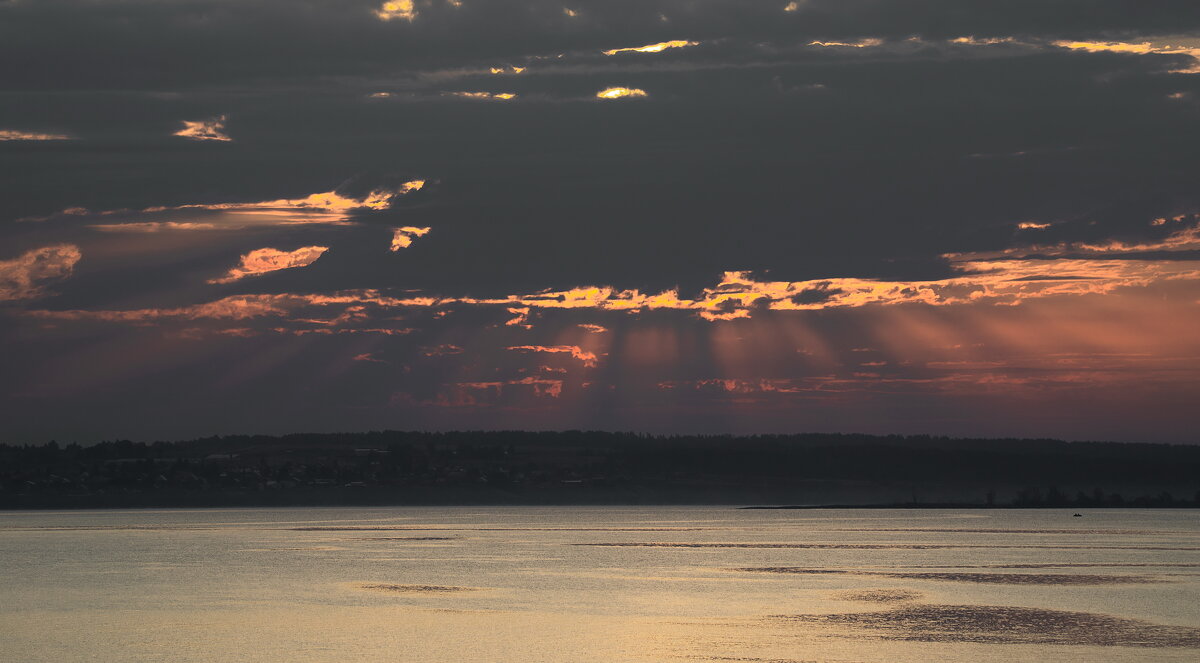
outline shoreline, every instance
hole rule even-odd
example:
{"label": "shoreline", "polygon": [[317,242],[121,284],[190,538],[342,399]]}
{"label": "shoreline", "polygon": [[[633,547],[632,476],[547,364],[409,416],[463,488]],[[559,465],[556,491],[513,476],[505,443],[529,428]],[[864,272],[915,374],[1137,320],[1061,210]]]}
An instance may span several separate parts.
{"label": "shoreline", "polygon": [[0,506],[0,512],[168,509],[199,509],[344,508],[485,507],[620,507],[671,506],[719,507],[742,511],[871,510],[1050,510],[1069,511],[1159,509],[1200,509],[1200,503],[1180,501],[1170,503],[1132,502],[1118,504],[993,504],[960,502],[828,503],[799,504],[706,495],[681,496],[655,492],[639,496],[624,495],[598,496],[576,495],[566,499],[545,496],[541,499],[472,495],[451,496],[437,495],[412,496],[408,499],[371,498],[367,496],[321,496],[327,499],[297,499],[293,496],[281,495],[268,499],[249,499],[245,496],[225,496],[221,499],[155,499],[151,496],[114,496],[98,500],[93,496],[57,497],[57,499],[35,498],[8,500]]}

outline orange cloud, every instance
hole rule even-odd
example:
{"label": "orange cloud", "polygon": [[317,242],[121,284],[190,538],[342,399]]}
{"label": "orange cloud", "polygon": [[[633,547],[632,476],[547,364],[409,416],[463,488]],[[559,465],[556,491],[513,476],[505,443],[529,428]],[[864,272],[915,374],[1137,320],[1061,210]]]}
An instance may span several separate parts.
{"label": "orange cloud", "polygon": [[1147,54],[1180,54],[1190,56],[1193,60],[1193,65],[1187,68],[1172,71],[1171,73],[1200,73],[1200,49],[1192,39],[1186,39],[1189,43],[1172,43],[1161,40],[1154,40],[1137,43],[1122,42],[1078,41],[1061,40],[1053,42],[1054,46],[1074,50],[1080,50],[1092,53],[1099,52],[1108,52],[1134,54],[1142,55]]}
{"label": "orange cloud", "polygon": [[59,320],[87,320],[140,323],[172,319],[195,320],[204,319],[227,320],[244,320],[261,317],[286,315],[290,307],[300,304],[301,298],[290,295],[237,295],[202,304],[182,307],[117,310],[32,310],[25,314],[36,318]]}
{"label": "orange cloud", "polygon": [[[751,318],[757,310],[793,311],[915,304],[946,306],[980,303],[1011,305],[1044,297],[1093,295],[1173,281],[1200,281],[1200,261],[1073,259],[1040,259],[961,260],[954,263],[961,276],[931,281],[884,281],[850,278],[797,281],[757,281],[744,272],[727,272],[716,286],[702,290],[695,299],[682,299],[674,289],[656,294],[594,286],[489,299],[418,296],[392,297],[371,289],[344,291],[328,294],[273,294],[272,310],[286,311],[305,306],[369,306],[381,309],[442,307],[452,305],[503,307],[516,316],[508,322],[515,326],[525,325],[530,311],[537,309],[587,309],[633,313],[657,310],[691,311],[705,320],[716,321]],[[224,309],[232,300],[221,301],[170,310],[72,312],[66,317],[132,321],[160,317],[225,317]],[[264,259],[262,266],[299,266],[306,258],[302,255],[297,258]],[[545,346],[515,346],[526,352]],[[552,346],[564,352],[575,346]],[[38,315],[64,315],[45,311]]]}
{"label": "orange cloud", "polygon": [[506,384],[513,385],[529,385],[533,387],[535,395],[542,397],[559,398],[562,391],[563,381],[550,379],[531,377],[527,377],[522,379],[512,380]]}
{"label": "orange cloud", "polygon": [[263,248],[252,251],[242,256],[240,265],[230,270],[225,277],[210,280],[209,283],[216,284],[228,283],[248,277],[281,270],[308,266],[317,260],[329,248],[322,246],[307,246],[291,251],[282,251],[272,248]]}
{"label": "orange cloud", "polygon": [[224,133],[225,129],[226,116],[222,115],[217,117],[198,121],[183,121],[184,127],[172,135],[194,140],[205,141],[232,142],[232,138]]}
{"label": "orange cloud", "polygon": [[519,326],[527,329],[532,328],[532,325],[528,324],[528,320],[531,308],[527,306],[525,307],[508,307],[507,311],[515,317],[505,322],[505,326]]}
{"label": "orange cloud", "polygon": [[1000,37],[978,38],[974,36],[965,36],[952,39],[951,43],[976,46],[981,45],[992,45],[1008,43],[1014,43],[1016,40],[1012,37]]}
{"label": "orange cloud", "polygon": [[861,48],[874,47],[882,44],[883,40],[876,38],[866,38],[851,42],[829,41],[813,41],[809,43],[810,46],[829,47],[838,47]]}
{"label": "orange cloud", "polygon": [[604,333],[610,330],[598,324],[584,323],[582,324],[578,324],[577,327],[593,333]]}
{"label": "orange cloud", "polygon": [[[948,255],[961,276],[931,281],[883,281],[868,279],[842,278],[787,282],[759,282],[744,272],[727,272],[715,287],[704,289],[696,299],[682,299],[674,289],[655,294],[595,286],[527,295],[515,295],[505,300],[459,300],[466,303],[519,305],[537,308],[595,309],[633,312],[661,309],[694,311],[699,317],[711,321],[751,318],[755,309],[788,310],[812,310],[873,305],[921,304],[940,306],[982,302],[1015,304],[1028,299],[1064,295],[1106,294],[1120,288],[1141,287],[1160,281],[1200,279],[1200,261],[1110,260],[1016,258],[985,260],[966,254]],[[1197,229],[1186,229],[1161,242],[1137,244],[1078,245],[1076,249],[1110,253],[1115,251],[1190,250],[1198,239]]]}
{"label": "orange cloud", "polygon": [[[374,290],[355,290],[328,294],[292,294],[233,295],[210,302],[182,307],[114,310],[31,310],[23,313],[31,317],[50,320],[70,320],[141,324],[171,320],[245,320],[264,317],[287,318],[290,323],[322,325],[326,327],[347,322],[360,322],[370,317],[355,311],[365,305],[386,309],[409,307],[427,308],[438,304],[439,300],[426,297],[397,298],[384,296]],[[303,330],[294,333],[361,333],[402,334],[411,333],[411,328],[375,328]],[[346,312],[331,319],[320,320],[309,316],[288,318],[296,312],[309,307],[346,307]],[[276,328],[277,333],[293,333],[284,328]]]}
{"label": "orange cloud", "polygon": [[518,94],[506,92],[499,93],[483,92],[449,92],[450,95],[464,98],[488,100],[497,100],[506,101],[516,98]]}
{"label": "orange cloud", "polygon": [[522,387],[525,394],[532,393],[533,397],[558,399],[562,394],[563,380],[533,377],[501,381],[460,382],[447,384],[436,399],[425,404],[443,407],[483,407],[496,405],[511,387]]}
{"label": "orange cloud", "polygon": [[596,97],[602,99],[618,99],[623,98],[646,97],[647,93],[643,90],[635,88],[615,87],[610,87],[596,93]]}
{"label": "orange cloud", "polygon": [[294,318],[293,321],[302,323],[318,325],[329,327],[339,326],[349,323],[367,320],[370,317],[366,311],[366,307],[362,305],[353,305],[345,308],[341,314],[330,318],[319,318],[315,317],[303,318]]}
{"label": "orange cloud", "polygon": [[212,223],[184,222],[137,222],[133,223],[107,224],[94,224],[87,226],[100,232],[115,233],[155,233],[167,231],[216,230],[218,226]]}
{"label": "orange cloud", "polygon": [[[1115,239],[1101,242],[1065,242],[1053,244],[1036,244],[991,252],[953,253],[943,256],[953,261],[965,264],[971,261],[1002,258],[1015,260],[1032,256],[1069,256],[1080,255],[1111,256],[1153,252],[1175,252],[1200,250],[1200,223],[1194,223],[1179,229],[1158,240],[1129,242]],[[1188,217],[1175,217],[1171,219],[1162,218],[1153,220],[1151,226],[1165,226],[1169,223],[1178,224],[1188,221]],[[1035,225],[1021,224],[1022,227],[1039,227]]]}
{"label": "orange cloud", "polygon": [[549,346],[539,346],[529,345],[527,346],[513,346],[506,348],[511,351],[538,353],[565,353],[569,354],[574,358],[582,361],[585,367],[595,367],[597,363],[597,358],[594,353],[585,351],[578,346],[569,345]]}
{"label": "orange cloud", "polygon": [[231,203],[189,204],[174,206],[158,206],[135,210],[123,209],[92,212],[83,208],[68,208],[48,217],[27,217],[25,221],[43,221],[60,216],[128,217],[135,218],[192,210],[223,213],[219,221],[207,222],[183,221],[132,221],[116,223],[94,224],[89,227],[104,232],[146,233],[170,231],[189,231],[223,229],[240,229],[256,226],[322,225],[352,225],[350,214],[357,210],[385,210],[390,208],[395,197],[421,190],[426,182],[418,179],[405,182],[399,186],[375,189],[362,198],[349,197],[332,191],[311,194],[303,198]]}
{"label": "orange cloud", "polygon": [[316,193],[300,199],[282,199],[250,203],[228,203],[209,205],[189,205],[167,208],[147,208],[147,212],[182,209],[197,209],[260,212],[278,212],[285,214],[294,210],[300,210],[331,213],[343,220],[346,213],[358,209],[384,210],[389,208],[394,197],[423,189],[425,180],[411,180],[391,189],[383,188],[374,190],[362,198],[353,198],[339,194],[334,191]]}
{"label": "orange cloud", "polygon": [[657,53],[672,48],[680,48],[698,45],[700,42],[683,40],[674,40],[637,47],[620,48],[603,51],[604,54],[611,56],[616,54],[625,52],[634,53]]}
{"label": "orange cloud", "polygon": [[45,288],[47,284],[70,276],[77,262],[81,259],[82,255],[77,245],[61,244],[26,251],[15,259],[0,261],[0,301],[18,301],[38,298],[46,294]]}
{"label": "orange cloud", "polygon": [[[1172,232],[1155,241],[1079,243],[1024,247],[989,253],[945,254],[957,274],[945,279],[921,281],[889,281],[854,278],[840,278],[799,281],[761,281],[744,272],[726,272],[715,286],[704,289],[692,298],[682,298],[676,289],[647,294],[636,289],[621,290],[608,286],[583,286],[566,290],[516,294],[495,298],[416,296],[394,297],[372,290],[354,290],[325,294],[279,294],[281,304],[289,310],[305,306],[369,306],[375,309],[446,307],[452,305],[504,308],[514,316],[505,325],[526,327],[533,311],[549,309],[590,310],[635,313],[659,310],[687,311],[712,322],[752,318],[759,310],[794,311],[897,305],[949,306],[980,303],[1014,305],[1039,298],[1107,294],[1118,290],[1181,281],[1200,281],[1200,261],[1132,259],[1137,253],[1200,250],[1200,226],[1190,216],[1165,219],[1159,224]],[[310,264],[325,247],[306,247],[310,253],[266,251],[221,280]],[[251,206],[280,204],[325,206],[337,210],[347,206],[379,208],[389,204],[389,195],[377,192],[360,201],[331,194],[318,194],[296,201],[272,201]],[[122,320],[144,319],[139,313],[126,311],[96,312],[95,319]],[[419,229],[407,227],[399,229],[409,240]],[[210,304],[186,308],[202,316]],[[599,325],[581,328],[597,332],[604,330]],[[85,312],[70,314],[81,319]],[[187,315],[180,309],[176,316]]]}
{"label": "orange cloud", "polygon": [[381,5],[374,13],[380,20],[389,21],[398,19],[410,22],[414,21],[417,16],[417,11],[412,0],[389,0]]}
{"label": "orange cloud", "polygon": [[70,140],[72,137],[64,134],[54,134],[31,132],[16,130],[0,130],[0,141],[45,141]]}
{"label": "orange cloud", "polygon": [[393,237],[390,248],[391,252],[397,252],[402,248],[406,248],[412,245],[414,239],[425,235],[430,232],[431,228],[427,227],[418,227],[406,226],[393,229]]}
{"label": "orange cloud", "polygon": [[427,357],[457,355],[463,353],[463,348],[452,344],[443,344],[441,345],[425,347],[421,348],[422,354]]}
{"label": "orange cloud", "polygon": [[322,335],[327,336],[353,334],[373,334],[390,336],[397,335],[406,335],[412,333],[416,330],[409,328],[354,328],[332,329],[327,328],[309,329],[291,329],[283,327],[277,327],[270,330],[275,333],[299,336],[312,335]]}
{"label": "orange cloud", "polygon": [[788,379],[735,379],[716,378],[686,381],[667,381],[661,382],[657,385],[660,390],[672,390],[683,389],[745,395],[752,394],[773,392],[782,393],[796,393],[813,390],[804,382],[823,381],[828,378]]}

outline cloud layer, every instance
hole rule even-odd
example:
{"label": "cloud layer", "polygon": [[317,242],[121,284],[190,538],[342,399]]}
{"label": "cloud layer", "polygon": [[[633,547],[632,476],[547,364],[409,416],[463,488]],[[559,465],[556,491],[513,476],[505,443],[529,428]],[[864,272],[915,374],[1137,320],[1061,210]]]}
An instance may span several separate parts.
{"label": "cloud layer", "polygon": [[0,261],[0,301],[25,300],[40,298],[46,294],[46,288],[49,284],[70,276],[81,255],[78,247],[66,243],[27,251],[14,259]]}
{"label": "cloud layer", "polygon": [[[580,4],[527,0],[89,2],[0,2],[0,326],[2,389],[5,435],[94,437],[381,427],[595,427],[667,430],[854,430],[1190,440],[1190,401],[1200,395],[1200,351],[1192,337],[1200,306],[1200,158],[1200,6],[1181,0],[813,0],[748,3],[731,0],[625,0]],[[46,413],[76,411],[72,425]]]}

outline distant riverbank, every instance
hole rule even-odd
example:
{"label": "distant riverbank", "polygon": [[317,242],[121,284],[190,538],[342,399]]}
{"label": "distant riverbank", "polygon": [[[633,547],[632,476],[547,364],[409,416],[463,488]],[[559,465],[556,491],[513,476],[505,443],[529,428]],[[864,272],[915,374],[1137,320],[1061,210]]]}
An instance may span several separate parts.
{"label": "distant riverbank", "polygon": [[177,442],[112,441],[94,445],[0,445],[0,509],[78,508],[471,505],[760,505],[773,508],[1053,508],[1194,507],[1200,500],[1200,446],[1079,442],[817,434],[761,436],[666,436],[573,431],[548,433],[514,431],[438,433],[387,431],[370,433],[216,437]]}

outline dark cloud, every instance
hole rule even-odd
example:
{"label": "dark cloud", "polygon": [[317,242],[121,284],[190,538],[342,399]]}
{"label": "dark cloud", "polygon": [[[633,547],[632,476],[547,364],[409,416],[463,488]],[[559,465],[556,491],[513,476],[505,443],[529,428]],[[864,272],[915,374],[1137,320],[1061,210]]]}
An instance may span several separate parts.
{"label": "dark cloud", "polygon": [[795,38],[829,40],[869,36],[933,38],[1015,36],[1086,38],[1187,33],[1200,26],[1200,9],[1187,0],[1074,0],[1057,2],[989,0],[811,0],[797,3],[796,12],[783,12],[786,2],[734,2],[727,0],[628,0],[574,4],[575,17],[566,15],[567,4],[549,0],[464,1],[457,7],[441,0],[415,1],[415,20],[380,20],[376,15],[383,1],[357,0],[352,2],[273,0],[250,3],[227,0],[158,3],[147,0],[88,4],[73,0],[13,1],[0,6],[0,63],[0,80],[7,89],[117,88],[146,87],[173,89],[189,85],[223,85],[235,80],[291,80],[324,76],[384,72],[440,65],[459,65],[493,57],[503,60],[581,50],[604,50],[682,38],[696,40],[740,38],[752,41]]}
{"label": "dark cloud", "polygon": [[[257,411],[274,431],[411,425],[622,426],[705,430],[831,426],[861,405],[874,431],[931,429],[973,434],[1011,430],[985,412],[990,398],[1016,409],[1033,392],[1073,409],[1146,377],[1152,397],[1171,404],[1189,390],[1159,367],[1168,357],[1192,378],[1196,348],[1174,335],[1195,305],[1200,120],[1200,9],[1195,2],[914,0],[771,2],[626,1],[597,3],[415,0],[413,18],[379,19],[380,2],[88,2],[18,0],[0,4],[0,131],[69,135],[73,140],[0,142],[0,266],[22,283],[2,313],[17,352],[4,359],[5,401],[23,411],[13,431],[37,432],[36,417],[58,403],[80,408],[78,435],[102,435],[144,416],[146,434],[199,434],[203,413],[237,402],[222,430],[253,430]],[[1031,316],[1013,320],[988,308],[1017,303],[1051,317],[1054,302],[1083,316],[1124,309],[1165,325],[1151,332],[1124,318],[1104,335]],[[72,246],[71,264],[34,279],[39,257]],[[188,140],[184,124],[216,121],[227,140]],[[593,367],[567,353],[513,352],[508,347],[578,347],[597,356]],[[1162,404],[1161,439],[1176,435],[1183,412]],[[1046,346],[1020,341],[1022,324],[1029,334],[1075,336]],[[596,93],[614,87],[643,90],[644,96],[600,100]],[[956,424],[935,414],[952,402],[973,414]],[[336,196],[328,207],[260,203],[309,200],[315,193]],[[697,43],[655,52],[615,52],[673,40]],[[1058,356],[1083,348],[1095,353],[1082,369]],[[855,346],[879,349],[869,366],[849,356]],[[1123,353],[1151,357],[1119,366],[1099,356]],[[942,345],[987,348],[969,356],[949,356]],[[428,358],[420,348],[461,347],[462,353]],[[1173,321],[1149,302],[1186,310]],[[1057,433],[1103,429],[1074,422]],[[788,424],[794,407],[813,424]]]}

